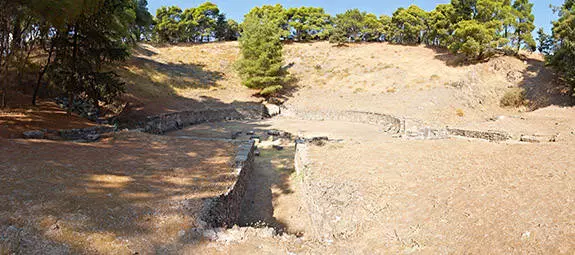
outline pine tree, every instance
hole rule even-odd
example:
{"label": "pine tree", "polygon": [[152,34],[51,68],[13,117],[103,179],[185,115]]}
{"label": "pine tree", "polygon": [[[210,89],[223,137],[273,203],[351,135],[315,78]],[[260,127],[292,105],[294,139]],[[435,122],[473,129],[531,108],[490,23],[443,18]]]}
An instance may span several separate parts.
{"label": "pine tree", "polygon": [[543,28],[539,28],[537,32],[538,36],[538,46],[537,48],[540,53],[547,55],[551,54],[553,50],[553,37],[549,35],[545,32]]}
{"label": "pine tree", "polygon": [[281,90],[285,81],[285,71],[282,67],[283,63],[282,51],[283,47],[281,39],[282,30],[277,21],[273,21],[278,17],[273,17],[271,13],[261,12],[257,10],[246,15],[244,21],[241,26],[243,31],[239,40],[241,56],[237,64],[238,70],[242,80],[242,84],[250,88],[259,89],[262,96],[272,96]]}
{"label": "pine tree", "polygon": [[517,18],[516,27],[515,31],[517,52],[520,50],[521,46],[525,45],[526,48],[534,51],[536,47],[536,43],[532,36],[532,32],[535,28],[534,21],[535,17],[532,13],[533,4],[528,0],[514,0],[513,7],[516,13]]}

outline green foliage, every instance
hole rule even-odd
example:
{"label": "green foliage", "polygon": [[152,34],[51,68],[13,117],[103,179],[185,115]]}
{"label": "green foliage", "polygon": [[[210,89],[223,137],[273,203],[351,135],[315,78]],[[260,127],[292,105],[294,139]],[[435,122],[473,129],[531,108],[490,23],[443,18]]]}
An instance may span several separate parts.
{"label": "green foliage", "polygon": [[564,4],[559,11],[559,19],[553,23],[553,36],[555,40],[554,52],[550,55],[548,57],[549,64],[554,67],[554,69],[558,71],[564,81],[571,86],[574,97],[575,95],[575,1],[571,0],[566,0]]}
{"label": "green foliage", "polygon": [[[266,20],[267,23],[270,23],[270,27],[271,26],[279,28],[279,34],[281,38],[288,38],[290,35],[288,19],[287,12],[280,3],[275,5],[264,5],[260,7],[255,7],[251,9],[249,13],[245,15],[245,18],[249,17],[258,18],[262,20]],[[247,23],[245,21],[240,27],[240,29],[244,30],[246,29],[242,26]]]}
{"label": "green foliage", "polygon": [[238,23],[232,20],[227,20],[224,14],[219,10],[218,6],[210,2],[206,2],[196,7],[183,10],[176,6],[168,7],[162,7],[157,10],[155,21],[154,37],[156,41],[161,42],[175,43],[182,42],[209,42],[215,40],[236,40],[239,30]]}
{"label": "green foliage", "polygon": [[[151,23],[151,16],[147,10],[147,2],[143,0],[30,0],[16,1],[0,0],[0,7],[3,11],[0,15],[0,71],[0,76],[4,79],[15,66],[19,77],[23,74],[21,70],[28,62],[28,58],[33,50],[46,50],[48,57],[39,72],[33,102],[46,73],[52,86],[70,97],[83,97],[89,99],[96,104],[101,102],[108,103],[123,91],[123,84],[113,72],[106,71],[109,64],[126,59],[130,43],[142,39],[149,30]],[[6,86],[2,86],[5,95]]]}
{"label": "green foliage", "polygon": [[453,36],[453,41],[448,48],[453,52],[462,52],[471,59],[481,59],[490,56],[497,45],[494,39],[495,30],[488,25],[483,23],[480,23],[476,20],[466,20],[459,22]]}
{"label": "green foliage", "polygon": [[446,47],[450,44],[451,36],[454,31],[454,27],[456,23],[455,9],[452,5],[448,4],[437,5],[436,9],[430,12],[427,24],[429,28],[429,44],[437,46],[441,46]]}
{"label": "green foliage", "polygon": [[532,13],[533,4],[528,1],[530,0],[514,0],[513,7],[515,11],[516,17],[516,23],[515,36],[517,51],[524,45],[527,50],[535,51],[536,47],[536,43],[532,35],[532,32],[535,28],[534,21],[535,17]]}
{"label": "green foliage", "polygon": [[159,41],[164,42],[169,42],[174,43],[180,41],[181,33],[181,27],[185,25],[180,24],[181,17],[182,11],[179,7],[174,6],[170,7],[163,7],[159,8],[156,12],[156,21],[155,32]]}
{"label": "green foliage", "polygon": [[327,37],[330,25],[330,15],[326,14],[323,8],[307,7],[301,7],[288,9],[286,13],[289,27],[293,32],[294,39],[298,41],[303,41],[323,39]]}
{"label": "green foliage", "polygon": [[55,59],[48,72],[53,85],[70,96],[80,96],[88,98],[95,103],[100,102],[109,103],[123,91],[124,85],[113,72],[103,71],[105,65],[124,60],[128,57],[127,45],[122,42],[128,36],[131,25],[135,24],[136,17],[125,10],[131,10],[131,2],[121,0],[104,0],[100,8],[92,10],[86,10],[67,26],[68,30],[60,31],[54,41],[56,48]]}
{"label": "green foliage", "polygon": [[235,20],[229,19],[228,21],[227,19],[227,24],[223,27],[223,31],[221,35],[221,38],[226,41],[233,41],[237,40],[240,32],[239,29],[239,25]]}
{"label": "green foliage", "polygon": [[545,32],[543,28],[539,28],[537,32],[538,36],[538,43],[537,50],[541,53],[547,55],[551,54],[553,50],[553,46],[554,42],[553,41],[553,37]]}
{"label": "green foliage", "polygon": [[281,39],[282,33],[281,23],[277,21],[277,13],[267,12],[271,9],[265,8],[258,8],[253,10],[245,16],[245,20],[241,25],[243,31],[239,40],[240,44],[241,57],[238,61],[237,68],[242,79],[242,84],[250,88],[261,90],[260,94],[270,95],[278,91],[282,86],[285,80],[286,71],[282,68],[283,62],[282,51],[283,47]]}
{"label": "green foliage", "polygon": [[353,9],[345,12],[345,13],[337,15],[334,20],[334,26],[331,32],[329,42],[341,44],[348,42],[365,41],[376,41],[383,35],[384,27],[381,21],[375,15],[362,12],[357,9]]}
{"label": "green foliage", "polygon": [[394,13],[392,17],[393,31],[393,41],[397,43],[411,44],[422,43],[424,39],[425,35],[427,31],[427,27],[426,22],[428,18],[428,13],[415,5],[411,5],[408,9],[400,8],[396,11]]}

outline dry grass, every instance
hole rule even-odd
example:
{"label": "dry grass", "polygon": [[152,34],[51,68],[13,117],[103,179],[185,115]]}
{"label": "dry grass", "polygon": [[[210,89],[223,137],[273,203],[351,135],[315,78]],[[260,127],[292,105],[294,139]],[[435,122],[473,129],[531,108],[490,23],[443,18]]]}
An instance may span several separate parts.
{"label": "dry grass", "polygon": [[528,104],[528,102],[525,98],[525,90],[522,88],[511,88],[502,97],[500,102],[501,106],[506,107],[519,107],[524,106]]}
{"label": "dry grass", "polygon": [[456,109],[456,115],[460,117],[464,117],[465,116],[465,112],[461,109]]}

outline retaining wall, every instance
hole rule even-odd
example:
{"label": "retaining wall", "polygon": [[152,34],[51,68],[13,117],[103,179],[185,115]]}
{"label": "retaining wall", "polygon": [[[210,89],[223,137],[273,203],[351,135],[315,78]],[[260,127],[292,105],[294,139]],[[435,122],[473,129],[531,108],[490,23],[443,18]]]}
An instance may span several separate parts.
{"label": "retaining wall", "polygon": [[251,140],[240,145],[234,161],[233,170],[237,177],[235,183],[223,194],[217,198],[209,205],[210,207],[207,214],[203,220],[212,227],[231,227],[238,222],[241,209],[241,204],[246,192],[251,173],[253,170],[254,158],[255,142]]}
{"label": "retaining wall", "polygon": [[94,127],[79,129],[75,129],[59,130],[58,132],[60,136],[66,140],[92,140],[95,138],[90,136],[97,136],[101,134],[113,132],[115,131],[115,127],[111,126],[96,126]]}
{"label": "retaining wall", "polygon": [[379,126],[386,132],[394,134],[400,133],[402,130],[403,124],[402,120],[393,116],[385,114],[371,112],[353,111],[330,111],[308,112],[302,111],[304,112],[293,112],[291,113],[301,119],[310,120],[321,120],[342,121],[362,123]]}
{"label": "retaining wall", "polygon": [[510,139],[511,137],[508,133],[500,131],[479,131],[459,129],[455,129],[447,128],[447,131],[449,135],[454,136],[458,136],[471,138],[482,139],[492,141],[505,141]]}
{"label": "retaining wall", "polygon": [[186,126],[203,123],[230,120],[262,119],[279,114],[279,107],[273,105],[255,104],[250,106],[232,107],[220,108],[196,110],[177,112],[147,117],[144,129],[146,132],[154,134],[161,134],[165,132],[180,129]]}

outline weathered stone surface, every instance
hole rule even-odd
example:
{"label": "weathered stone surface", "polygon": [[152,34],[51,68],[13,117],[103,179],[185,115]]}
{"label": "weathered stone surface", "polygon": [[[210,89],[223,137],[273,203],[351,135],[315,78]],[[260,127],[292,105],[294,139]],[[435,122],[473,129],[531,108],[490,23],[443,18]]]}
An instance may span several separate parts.
{"label": "weathered stone surface", "polygon": [[94,141],[100,138],[101,134],[113,132],[115,131],[115,127],[111,126],[97,126],[88,128],[80,129],[76,129],[60,130],[59,132],[60,136],[66,140],[77,140]]}
{"label": "weathered stone surface", "polygon": [[264,106],[260,104],[246,106],[197,110],[171,113],[148,117],[144,128],[145,132],[156,134],[161,134],[165,132],[180,129],[186,126],[203,123],[230,120],[261,119],[265,117],[265,113]]}
{"label": "weathered stone surface", "polygon": [[253,166],[255,147],[255,142],[251,140],[240,145],[235,158],[233,170],[237,176],[236,181],[228,190],[228,191],[217,198],[209,204],[209,208],[204,220],[212,227],[230,227],[237,223],[241,208],[241,203],[245,195],[249,181],[250,175],[253,170]]}
{"label": "weathered stone surface", "polygon": [[383,132],[394,134],[402,132],[402,120],[393,116],[379,113],[356,111],[317,111],[313,112],[299,111],[293,111],[289,113],[296,116],[299,118],[307,120],[320,120],[343,121],[362,123],[379,126],[382,128]]}
{"label": "weathered stone surface", "polygon": [[511,136],[505,132],[499,131],[479,131],[459,129],[455,129],[447,128],[447,131],[449,135],[455,136],[459,136],[471,138],[482,139],[492,141],[504,141],[509,140]]}
{"label": "weathered stone surface", "polygon": [[27,131],[23,132],[23,134],[24,138],[29,139],[44,139],[45,132],[38,130],[33,130],[31,131]]}
{"label": "weathered stone surface", "polygon": [[522,135],[520,138],[521,143],[522,142],[535,143],[539,143],[541,142],[540,138],[533,136]]}
{"label": "weathered stone surface", "polygon": [[266,117],[272,117],[280,114],[281,112],[280,106],[273,104],[264,104],[265,116]]}

